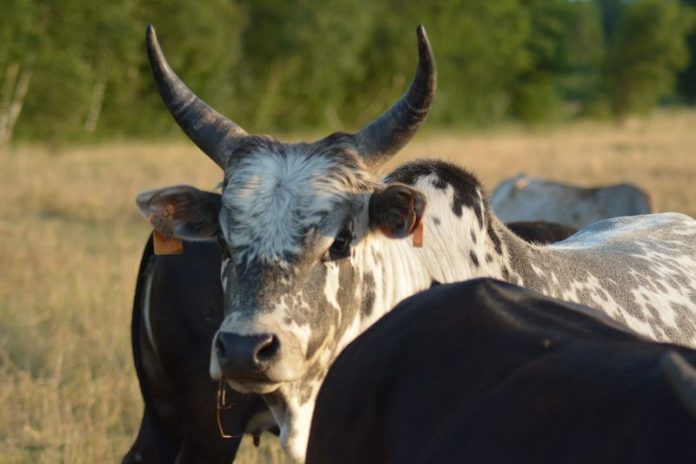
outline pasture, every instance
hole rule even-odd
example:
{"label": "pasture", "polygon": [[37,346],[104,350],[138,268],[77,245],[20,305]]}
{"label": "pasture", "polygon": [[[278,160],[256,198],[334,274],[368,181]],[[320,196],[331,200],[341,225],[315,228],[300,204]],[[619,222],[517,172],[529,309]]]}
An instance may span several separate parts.
{"label": "pasture", "polygon": [[[127,451],[137,432],[142,406],[130,352],[130,314],[137,266],[150,227],[138,214],[134,201],[136,193],[157,186],[185,183],[211,190],[222,179],[217,167],[188,142],[178,135],[175,141],[139,143],[123,142],[54,150],[39,146],[22,146],[0,152],[0,384],[0,463],[68,462],[73,463],[115,462]],[[680,211],[696,217],[696,112],[660,112],[647,119],[627,121],[622,127],[589,121],[535,131],[509,127],[487,132],[422,132],[386,168],[413,157],[437,157],[454,161],[476,172],[489,190],[502,179],[521,172],[583,185],[631,181],[651,192],[658,211]],[[239,462],[282,462],[275,439],[264,435],[257,451],[247,439],[239,455]]]}

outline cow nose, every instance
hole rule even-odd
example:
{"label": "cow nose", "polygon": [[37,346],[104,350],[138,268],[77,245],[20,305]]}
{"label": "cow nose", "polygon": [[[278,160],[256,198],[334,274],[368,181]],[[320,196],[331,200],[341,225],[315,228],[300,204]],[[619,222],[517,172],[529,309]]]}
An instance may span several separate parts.
{"label": "cow nose", "polygon": [[265,371],[279,356],[280,344],[278,337],[269,333],[250,335],[241,335],[229,332],[219,332],[216,341],[216,352],[223,376],[230,379],[250,377],[254,378]]}

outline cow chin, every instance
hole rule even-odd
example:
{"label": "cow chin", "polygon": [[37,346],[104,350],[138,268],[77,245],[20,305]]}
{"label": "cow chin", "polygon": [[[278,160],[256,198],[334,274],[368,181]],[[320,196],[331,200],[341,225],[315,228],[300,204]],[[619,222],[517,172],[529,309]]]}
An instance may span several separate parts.
{"label": "cow chin", "polygon": [[275,392],[284,383],[280,382],[248,382],[244,381],[242,382],[229,379],[224,379],[233,390],[246,394],[269,394]]}
{"label": "cow chin", "polygon": [[294,379],[288,380],[276,380],[272,378],[264,379],[235,379],[224,377],[218,361],[213,353],[210,365],[210,375],[212,379],[217,381],[224,380],[232,389],[241,393],[250,394],[267,394],[272,393],[285,383],[294,381]]}

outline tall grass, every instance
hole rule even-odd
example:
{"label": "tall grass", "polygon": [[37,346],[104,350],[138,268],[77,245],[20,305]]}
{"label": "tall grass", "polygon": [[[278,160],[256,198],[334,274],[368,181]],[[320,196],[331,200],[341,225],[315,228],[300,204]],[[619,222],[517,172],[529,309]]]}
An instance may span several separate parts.
{"label": "tall grass", "polygon": [[[43,147],[22,147],[0,152],[0,406],[0,463],[89,463],[117,461],[129,447],[137,432],[142,406],[130,355],[129,326],[135,275],[149,226],[138,215],[133,200],[138,191],[166,184],[187,183],[210,190],[222,179],[216,167],[190,144],[179,140],[172,143],[125,143],[51,151]],[[632,122],[621,127],[586,123],[533,132],[512,128],[482,134],[434,133],[421,136],[389,165],[419,156],[435,156],[456,161],[477,173],[488,188],[505,177],[521,172],[587,185],[623,181],[634,181],[652,192],[659,210],[674,210],[696,215],[696,112],[662,113],[647,120]],[[246,443],[240,453],[240,462],[280,461],[274,438],[265,438],[267,445],[258,452]]]}

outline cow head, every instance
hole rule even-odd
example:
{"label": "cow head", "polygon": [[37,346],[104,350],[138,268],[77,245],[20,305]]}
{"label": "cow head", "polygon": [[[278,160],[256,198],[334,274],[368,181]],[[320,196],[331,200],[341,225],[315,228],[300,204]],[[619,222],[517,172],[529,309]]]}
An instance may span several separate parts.
{"label": "cow head", "polygon": [[366,264],[367,245],[376,235],[400,239],[411,234],[421,221],[426,199],[417,189],[401,184],[380,185],[373,171],[409,141],[427,116],[434,94],[436,77],[433,54],[423,27],[417,28],[419,63],[410,88],[391,108],[357,133],[336,133],[314,143],[283,143],[269,137],[247,134],[240,126],[220,115],[193,94],[172,71],[163,56],[152,27],[147,28],[147,48],[153,72],[163,100],[184,132],[224,171],[222,195],[202,192],[192,187],[176,186],[143,193],[136,199],[141,210],[162,234],[190,240],[219,240],[226,254],[221,271],[225,295],[225,318],[213,342],[210,368],[213,378],[224,378],[238,391],[269,394],[291,385],[297,402],[308,401],[313,394],[306,383],[320,380],[347,337],[356,337],[361,315],[372,310],[375,280]]}

